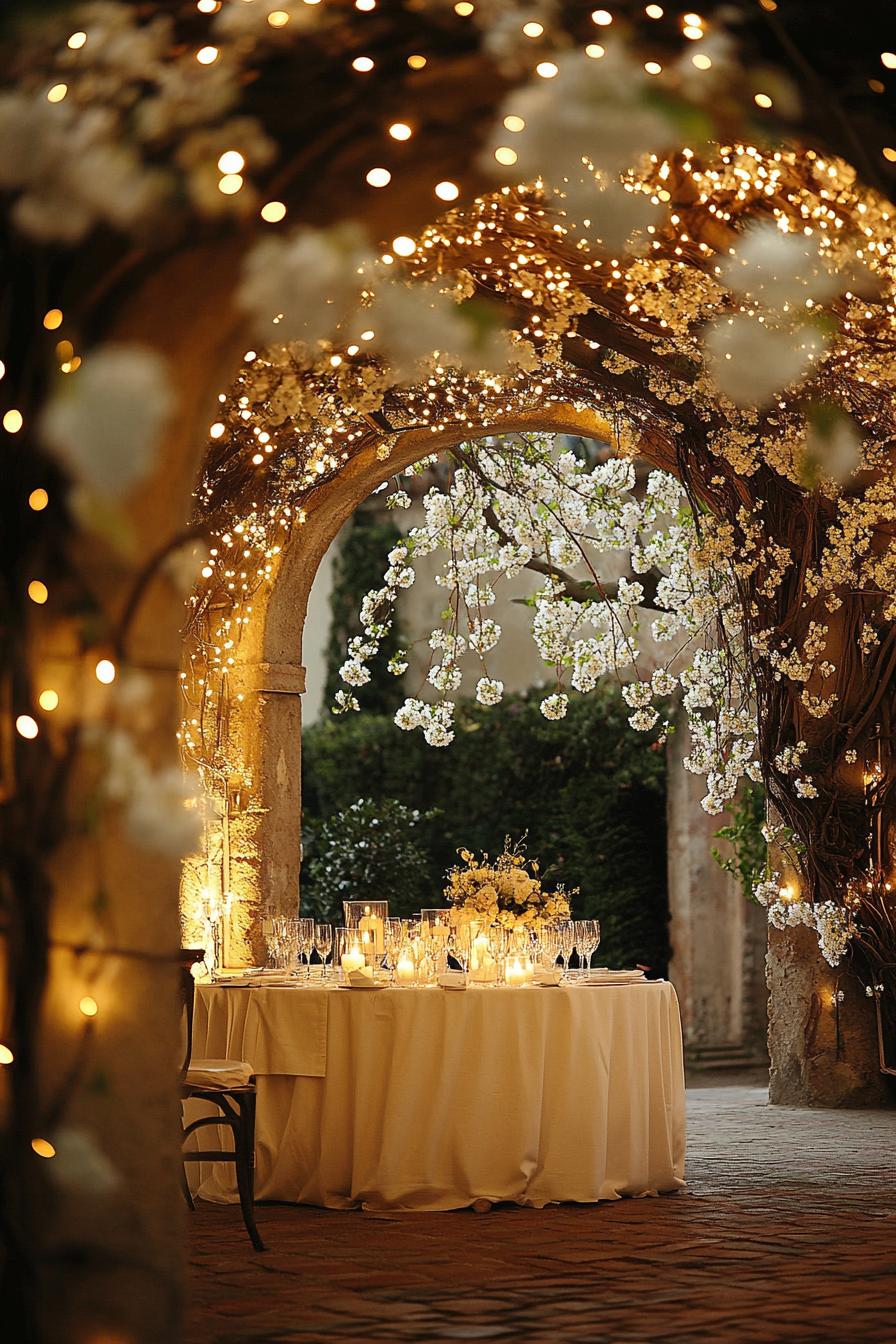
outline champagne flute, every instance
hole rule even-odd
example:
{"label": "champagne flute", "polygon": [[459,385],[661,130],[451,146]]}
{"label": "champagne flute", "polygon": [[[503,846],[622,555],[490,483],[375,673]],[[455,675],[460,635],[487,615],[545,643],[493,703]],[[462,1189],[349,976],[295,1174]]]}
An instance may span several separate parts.
{"label": "champagne flute", "polygon": [[564,978],[568,977],[569,963],[575,944],[575,934],[573,922],[569,920],[561,920],[556,924],[558,951],[562,965]]}
{"label": "champagne flute", "polygon": [[599,923],[594,920],[582,920],[576,922],[576,946],[578,951],[580,964],[580,977],[585,978],[590,972],[591,958],[599,942]]}
{"label": "champagne flute", "polygon": [[314,941],[314,920],[309,918],[300,918],[295,921],[296,931],[296,940],[299,966],[301,970],[301,957],[305,958],[305,980],[310,981],[310,956]]}
{"label": "champagne flute", "polygon": [[322,967],[322,980],[326,981],[328,977],[328,960],[332,951],[333,939],[333,930],[331,924],[314,924],[313,949],[321,959]]}
{"label": "champagne flute", "polygon": [[395,974],[395,969],[404,939],[402,921],[398,918],[386,918],[384,930],[384,963],[389,973],[390,982],[394,982]]}

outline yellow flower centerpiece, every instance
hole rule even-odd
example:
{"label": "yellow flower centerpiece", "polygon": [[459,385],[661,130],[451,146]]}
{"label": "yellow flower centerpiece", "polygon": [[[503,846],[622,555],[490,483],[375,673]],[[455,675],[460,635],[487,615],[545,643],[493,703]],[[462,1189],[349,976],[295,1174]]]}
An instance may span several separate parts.
{"label": "yellow flower centerpiece", "polygon": [[507,836],[503,852],[492,862],[487,853],[477,857],[466,849],[458,851],[462,863],[449,871],[444,895],[453,908],[459,921],[475,920],[485,927],[496,924],[508,929],[523,928],[537,930],[552,920],[570,918],[570,895],[561,884],[553,893],[543,890],[537,861],[526,859],[522,840],[512,846]]}

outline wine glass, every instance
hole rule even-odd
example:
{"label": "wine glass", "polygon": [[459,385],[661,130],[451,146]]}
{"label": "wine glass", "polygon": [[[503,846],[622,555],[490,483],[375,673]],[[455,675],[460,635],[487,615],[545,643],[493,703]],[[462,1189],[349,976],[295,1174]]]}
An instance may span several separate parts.
{"label": "wine glass", "polygon": [[448,939],[448,953],[457,962],[465,977],[468,971],[471,942],[470,934],[471,930],[469,924],[461,924],[453,927]]}
{"label": "wine glass", "polygon": [[585,978],[590,972],[591,958],[599,942],[599,923],[594,920],[582,920],[575,923],[576,946],[580,964],[580,978]]}
{"label": "wine glass", "polygon": [[333,930],[331,924],[314,924],[313,946],[322,963],[322,980],[328,980],[328,960],[332,951],[333,939]]}
{"label": "wine glass", "polygon": [[556,926],[558,952],[562,965],[564,978],[568,976],[569,962],[575,946],[575,931],[573,921],[569,920],[562,920],[557,922]]}
{"label": "wine glass", "polygon": [[390,975],[390,981],[394,981],[395,975],[395,969],[404,939],[402,920],[398,918],[387,918],[384,927],[384,964]]}
{"label": "wine glass", "polygon": [[314,920],[309,918],[299,918],[294,921],[295,927],[296,947],[299,969],[301,969],[301,958],[305,957],[305,979],[310,981],[310,957],[314,942]]}

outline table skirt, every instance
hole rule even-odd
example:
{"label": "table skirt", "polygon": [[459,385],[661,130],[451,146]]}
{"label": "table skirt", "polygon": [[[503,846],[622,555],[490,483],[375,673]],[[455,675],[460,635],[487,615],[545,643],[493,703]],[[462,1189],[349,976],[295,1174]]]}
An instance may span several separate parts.
{"label": "table skirt", "polygon": [[[483,1199],[541,1207],[553,1201],[589,1202],[673,1191],[684,1185],[684,1085],[680,1021],[676,996],[668,982],[622,986],[446,990],[426,988],[367,992],[332,988],[198,989],[193,1051],[196,1056],[248,1058],[258,1071],[256,1197],[341,1209],[449,1210]],[[189,1165],[197,1195],[225,1203],[236,1199],[233,1167],[221,1163]],[[322,1011],[327,1028],[323,1076],[296,1075],[297,1040],[320,1029]],[[276,996],[277,1037],[267,1036],[261,1065],[242,1050],[262,1037],[256,1018],[267,1016],[263,997]],[[282,1060],[271,1040],[282,1039]]]}

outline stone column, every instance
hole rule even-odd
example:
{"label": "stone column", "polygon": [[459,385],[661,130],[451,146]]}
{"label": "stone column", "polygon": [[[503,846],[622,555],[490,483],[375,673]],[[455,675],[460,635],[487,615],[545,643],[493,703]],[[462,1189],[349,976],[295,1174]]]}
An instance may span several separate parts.
{"label": "stone column", "polygon": [[816,1107],[852,1107],[890,1105],[896,1103],[896,1082],[880,1073],[875,1011],[857,979],[848,969],[829,967],[820,954],[815,933],[803,926],[791,929],[770,931],[767,964],[769,998],[770,1101],[780,1105]]}
{"label": "stone column", "polygon": [[681,1003],[686,1057],[693,1067],[732,1067],[765,1062],[765,912],[745,899],[737,880],[718,865],[712,857],[712,846],[722,844],[713,838],[726,818],[708,815],[700,805],[706,788],[703,779],[684,770],[682,762],[688,751],[687,727],[682,721],[669,743],[667,811],[671,959],[669,973]]}
{"label": "stone column", "polygon": [[297,663],[256,662],[240,664],[230,680],[231,719],[229,736],[237,759],[244,761],[252,781],[249,790],[231,789],[226,826],[228,831],[225,882],[234,897],[224,957],[229,965],[257,964],[265,955],[263,922],[275,915],[296,915],[299,896],[301,796],[301,696],[305,688],[305,667]]}

